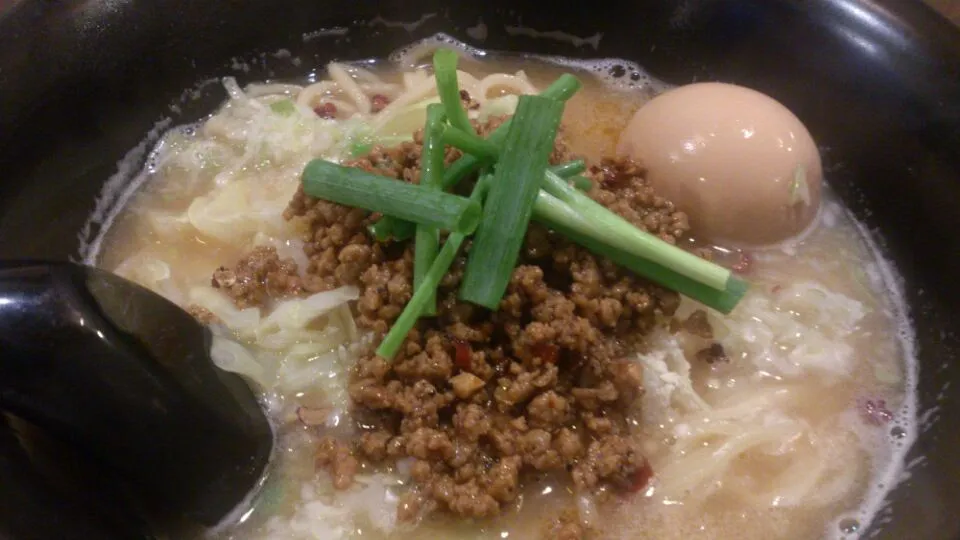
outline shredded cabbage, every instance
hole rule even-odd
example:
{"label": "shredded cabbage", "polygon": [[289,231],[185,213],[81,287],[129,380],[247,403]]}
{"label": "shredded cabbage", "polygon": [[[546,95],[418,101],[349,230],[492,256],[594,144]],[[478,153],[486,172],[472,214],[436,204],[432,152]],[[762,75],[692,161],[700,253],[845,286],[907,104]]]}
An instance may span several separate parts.
{"label": "shredded cabbage", "polygon": [[[347,409],[349,399],[346,390],[346,379],[349,366],[355,363],[359,344],[352,332],[352,325],[345,324],[344,319],[350,318],[348,302],[359,298],[356,287],[345,287],[304,297],[279,301],[265,317],[260,308],[238,309],[229,298],[218,290],[206,286],[190,289],[189,302],[207,309],[219,319],[225,330],[217,333],[211,354],[219,367],[244,374],[268,390],[275,390],[285,394],[301,391],[309,387],[322,392],[334,408]],[[324,324],[324,317],[334,319],[334,324]]]}
{"label": "shredded cabbage", "polygon": [[[781,377],[794,377],[809,373],[838,377],[851,376],[854,366],[854,348],[848,341],[867,312],[862,303],[844,295],[831,291],[822,284],[806,281],[787,285],[772,292],[759,288],[752,290],[729,316],[724,317],[708,309],[708,318],[717,340],[732,359],[749,361],[755,364],[760,372]],[[685,300],[678,313],[682,316],[696,309],[707,309],[692,302]],[[692,346],[703,345],[695,338],[686,336]]]}
{"label": "shredded cabbage", "polygon": [[126,259],[114,269],[114,273],[154,291],[175,303],[182,304],[184,294],[174,282],[172,278],[170,266],[161,259],[141,252],[139,252]]}
{"label": "shredded cabbage", "polygon": [[660,423],[675,413],[677,408],[685,412],[710,409],[693,387],[690,372],[691,367],[676,337],[663,330],[657,330],[650,338],[650,353],[634,355],[634,360],[643,365],[643,386],[645,390],[642,407],[643,413],[648,421],[654,424]]}

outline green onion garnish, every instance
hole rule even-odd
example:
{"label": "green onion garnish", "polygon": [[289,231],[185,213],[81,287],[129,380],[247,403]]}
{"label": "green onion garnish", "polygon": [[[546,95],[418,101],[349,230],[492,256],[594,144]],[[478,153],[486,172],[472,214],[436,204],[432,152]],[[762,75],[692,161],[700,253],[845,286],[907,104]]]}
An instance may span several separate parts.
{"label": "green onion garnish", "polygon": [[450,49],[439,49],[434,53],[433,60],[437,91],[446,113],[448,120],[452,126],[471,134],[476,133],[462,104],[457,75],[458,55]]}
{"label": "green onion garnish", "polygon": [[[620,266],[661,285],[691,298],[723,313],[730,313],[746,292],[748,283],[730,275],[720,290],[693,279],[661,264],[663,250],[670,251],[677,248],[657,238],[653,245],[657,250],[652,257],[638,256],[635,251],[625,250],[606,241],[622,234],[631,234],[625,229],[613,234],[612,229],[600,223],[591,223],[597,216],[583,217],[569,205],[548,193],[541,191],[535,203],[533,219],[595,253],[609,259]],[[707,268],[712,271],[716,268],[726,270],[710,262],[691,255],[694,260],[686,263]],[[623,226],[647,235],[625,221]],[[605,212],[610,212],[601,206]]]}
{"label": "green onion garnish", "polygon": [[[478,171],[485,161],[469,154],[462,157],[448,167],[444,174],[442,188],[448,190],[455,186],[462,179]],[[581,87],[581,83],[575,76],[564,73],[538,95],[564,102],[570,99]],[[400,241],[410,238],[413,234],[413,227],[396,227],[394,223],[395,219],[389,216],[385,216],[376,223],[371,226],[371,233],[374,238],[393,238]],[[498,146],[502,144],[512,120],[508,119],[489,135],[487,141]],[[407,236],[403,235],[403,231],[407,231]]]}
{"label": "green onion garnish", "polygon": [[399,316],[394,322],[387,334],[376,350],[376,354],[388,360],[393,359],[406,337],[435,295],[440,282],[452,263],[465,238],[464,234],[454,233],[449,236],[426,273],[421,282]]}
{"label": "green onion garnish", "polygon": [[359,141],[351,143],[350,148],[350,155],[355,158],[364,156],[368,154],[372,150],[374,145],[371,141],[367,140]]}
{"label": "green onion garnish", "polygon": [[476,229],[482,209],[477,201],[385,177],[355,168],[346,167],[318,159],[307,163],[302,176],[303,189],[308,195],[356,208],[360,208],[447,231],[470,234]]}
{"label": "green onion garnish", "polygon": [[564,217],[576,216],[579,224],[576,228],[582,232],[608,245],[658,263],[693,280],[718,290],[725,290],[731,274],[729,270],[670,244],[636,227],[601,205],[554,174],[547,172],[542,183],[544,190],[566,204],[572,212],[563,214]]}
{"label": "green onion garnish", "polygon": [[578,159],[550,167],[549,170],[561,178],[569,178],[575,175],[578,175],[582,173],[586,170],[586,162],[582,159]]}
{"label": "green onion garnish", "polygon": [[[466,236],[458,233],[450,234],[423,278],[421,284],[415,288],[413,295],[377,349],[376,354],[388,360],[394,357],[409,332],[423,313],[424,309],[428,304],[430,296],[434,296],[440,282],[452,263]],[[492,180],[490,175],[482,174],[474,187],[470,200],[479,203],[483,202]]]}
{"label": "green onion garnish", "polygon": [[273,112],[282,116],[289,116],[293,114],[296,109],[294,103],[289,99],[282,99],[284,100],[277,101],[270,104],[270,108]]}
{"label": "green onion garnish", "polygon": [[580,175],[575,175],[567,179],[568,183],[575,188],[581,191],[586,192],[593,188],[593,183],[590,179]]}
{"label": "green onion garnish", "polygon": [[[445,150],[442,138],[444,127],[443,123],[445,119],[444,107],[439,104],[432,104],[427,107],[426,124],[424,130],[424,137],[420,163],[421,169],[420,184],[423,188],[439,191],[443,173]],[[413,285],[415,290],[419,289],[439,250],[439,231],[434,227],[419,224],[416,228],[414,249],[414,274]],[[436,311],[436,298],[435,294],[428,299],[423,311],[423,315],[434,315]]]}
{"label": "green onion garnish", "polygon": [[[395,219],[386,219],[391,216],[383,216],[378,221],[368,226],[368,231],[375,240],[382,243],[392,240],[397,241],[402,241],[411,238],[415,235],[416,225],[412,222]],[[382,222],[384,226],[377,226],[381,224]]]}
{"label": "green onion garnish", "polygon": [[490,309],[497,309],[511,277],[547,166],[563,111],[563,103],[549,98],[533,96],[521,96],[503,145],[503,151],[494,173],[494,177],[465,269],[460,294],[460,298]]}
{"label": "green onion garnish", "polygon": [[469,133],[452,126],[446,126],[442,134],[442,139],[444,144],[457,148],[467,154],[489,161],[495,161],[499,156],[500,150],[497,145],[473,133]]}
{"label": "green onion garnish", "polygon": [[[478,170],[484,161],[471,155],[465,155],[452,164],[445,173],[443,183],[443,189],[451,189],[462,179]],[[563,74],[538,96],[564,102],[579,90],[582,85],[578,79],[572,75]],[[510,118],[503,122],[499,127],[489,134],[487,140],[494,145],[501,146],[505,139],[514,118]]]}

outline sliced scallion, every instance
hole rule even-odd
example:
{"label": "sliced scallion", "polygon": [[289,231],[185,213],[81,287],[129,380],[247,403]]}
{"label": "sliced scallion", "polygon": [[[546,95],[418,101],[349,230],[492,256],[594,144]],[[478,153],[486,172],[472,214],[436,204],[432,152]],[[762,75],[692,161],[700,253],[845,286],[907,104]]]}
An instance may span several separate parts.
{"label": "sliced scallion", "polygon": [[293,102],[289,99],[283,99],[270,104],[270,109],[275,113],[282,116],[290,116],[295,112],[296,108]]}
{"label": "sliced scallion", "polygon": [[495,161],[499,156],[500,150],[497,145],[472,133],[469,133],[452,126],[446,126],[442,134],[442,139],[445,144],[459,149],[465,153],[483,159],[490,161]]}
{"label": "sliced scallion", "polygon": [[575,175],[567,178],[567,182],[575,188],[581,191],[586,192],[593,188],[593,183],[590,179],[580,175]]}
{"label": "sliced scallion", "polygon": [[424,276],[420,286],[415,289],[414,293],[376,350],[376,354],[388,360],[393,358],[402,345],[407,335],[423,313],[431,298],[435,297],[437,287],[451,265],[465,238],[464,234],[454,233],[449,236],[428,270]]}
{"label": "sliced scallion", "polygon": [[721,291],[726,289],[731,272],[727,269],[698,257],[641,230],[570,185],[563,179],[548,171],[542,184],[544,190],[566,204],[579,218],[578,230],[610,246],[657,263],[692,280]]}
{"label": "sliced scallion", "polygon": [[[414,288],[414,293],[376,351],[378,355],[388,360],[393,358],[411,329],[422,315],[431,295],[435,297],[436,290],[445,274],[451,265],[466,236],[458,233],[451,233],[448,238],[425,274],[419,286]],[[474,188],[469,200],[482,203],[488,192],[492,179],[492,175],[482,173]]]}
{"label": "sliced scallion", "polygon": [[[445,172],[443,184],[443,189],[449,189],[455,186],[460,180],[476,171],[483,164],[483,160],[467,154],[454,162]],[[574,95],[582,85],[577,78],[569,74],[563,74],[538,96],[564,102]],[[513,118],[509,118],[488,135],[487,140],[494,145],[501,146],[505,139]]]}
{"label": "sliced scallion", "polygon": [[367,140],[359,141],[351,143],[350,148],[350,152],[352,158],[361,157],[367,155],[372,150],[374,145],[371,141]]}
{"label": "sliced scallion", "polygon": [[306,164],[302,177],[303,189],[308,195],[356,208],[360,208],[443,230],[468,234],[472,233],[479,221],[481,211],[479,203],[466,198],[388,178],[356,168],[342,166],[319,159]]}
{"label": "sliced scallion", "polygon": [[586,169],[586,162],[582,159],[578,159],[550,167],[549,170],[561,178],[568,178],[583,173]]}
{"label": "sliced scallion", "polygon": [[[444,107],[439,104],[432,104],[427,107],[426,122],[420,164],[421,169],[420,180],[420,186],[429,189],[439,191],[443,173],[445,149],[442,140],[445,116]],[[424,225],[417,225],[415,234],[414,255],[414,277],[413,282],[415,291],[420,287],[439,250],[439,232],[436,227]],[[434,294],[428,299],[423,311],[423,315],[434,315],[436,311],[436,299]]]}
{"label": "sliced scallion", "polygon": [[448,120],[452,126],[471,134],[476,133],[462,104],[457,75],[457,68],[458,58],[456,53],[449,49],[439,49],[434,53],[433,60],[437,91],[446,113]]}
{"label": "sliced scallion", "polygon": [[389,241],[402,241],[413,237],[416,230],[416,225],[410,222],[397,219],[387,219],[391,216],[383,216],[378,221],[368,226],[368,231],[373,239],[381,243]]}
{"label": "sliced scallion", "polygon": [[497,309],[513,272],[538,193],[546,171],[563,111],[563,103],[553,99],[534,96],[521,96],[503,145],[503,151],[495,169],[494,176],[466,265],[460,293],[460,298],[490,309]]}
{"label": "sliced scallion", "polygon": [[[463,156],[448,167],[444,173],[442,189],[448,190],[455,186],[463,179],[477,172],[486,160],[468,154]],[[574,75],[564,73],[538,95],[564,102],[570,99],[583,85]],[[410,238],[413,234],[413,227],[397,227],[394,223],[395,219],[389,216],[385,216],[371,227],[371,234],[376,238],[393,238],[397,240],[404,240]],[[501,145],[512,120],[508,119],[496,129],[487,137],[487,141],[497,146]],[[402,236],[403,231],[407,231],[407,236]]]}
{"label": "sliced scallion", "polygon": [[[748,287],[747,283],[731,275],[720,289],[714,288],[660,264],[662,256],[644,257],[606,241],[616,234],[610,234],[611,229],[594,221],[595,216],[585,217],[559,199],[541,190],[534,207],[533,219],[595,253],[609,259],[615,263],[666,288],[676,291],[723,313],[729,313],[744,295]],[[692,264],[700,266],[717,266],[690,254],[695,259]],[[656,238],[659,249],[679,249]],[[642,232],[631,224],[624,222],[626,227]]]}

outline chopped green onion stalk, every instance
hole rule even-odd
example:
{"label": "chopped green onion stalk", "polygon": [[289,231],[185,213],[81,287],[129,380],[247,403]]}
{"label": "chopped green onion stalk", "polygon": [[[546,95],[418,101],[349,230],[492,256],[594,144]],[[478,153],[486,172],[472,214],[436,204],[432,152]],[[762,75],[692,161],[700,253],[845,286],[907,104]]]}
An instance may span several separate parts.
{"label": "chopped green onion stalk", "polygon": [[534,96],[522,96],[503,144],[503,152],[496,166],[493,180],[467,262],[460,292],[460,298],[490,309],[497,309],[511,277],[548,164],[563,111],[563,103],[552,99]]}
{"label": "chopped green onion stalk", "polygon": [[[444,176],[443,189],[449,189],[455,186],[460,180],[476,171],[483,164],[482,160],[469,155],[460,158],[449,167]],[[574,95],[582,85],[576,77],[568,74],[563,74],[545,90],[539,94],[539,96],[564,102]],[[513,117],[505,121],[488,136],[487,140],[494,145],[502,146],[513,119]]]}
{"label": "chopped green onion stalk", "polygon": [[308,195],[344,205],[371,211],[448,231],[470,234],[476,229],[482,211],[478,202],[462,197],[388,178],[356,168],[342,166],[319,159],[308,163],[302,175],[303,189]]}
{"label": "chopped green onion stalk", "polygon": [[289,99],[282,99],[284,100],[277,101],[270,104],[270,109],[275,113],[282,116],[289,116],[293,114],[296,109],[294,103]]}
{"label": "chopped green onion stalk", "polygon": [[459,149],[465,153],[489,161],[495,161],[499,156],[500,150],[498,146],[472,133],[469,133],[452,126],[446,126],[442,134],[442,139],[445,144]]}
{"label": "chopped green onion stalk", "polygon": [[561,178],[568,178],[583,173],[586,169],[586,162],[582,159],[578,159],[550,167],[549,170]]}
{"label": "chopped green onion stalk", "polygon": [[424,311],[431,298],[435,297],[436,290],[453,261],[465,238],[464,234],[454,233],[449,236],[431,266],[424,276],[422,282],[404,308],[377,349],[376,354],[388,360],[394,357],[402,345],[406,337]]}
{"label": "chopped green onion stalk", "polygon": [[[541,191],[534,206],[533,219],[597,254],[607,258],[619,265],[658,284],[691,298],[723,313],[729,313],[747,291],[747,283],[729,274],[723,288],[717,289],[687,276],[663,265],[662,252],[652,257],[638,255],[635,250],[625,250],[618,243],[617,235],[628,234],[626,230],[615,232],[595,222],[595,216],[584,216],[553,195]],[[702,267],[712,267],[717,265],[688,253],[693,260],[686,263]],[[659,250],[680,249],[656,237]],[[647,234],[625,221],[625,226],[643,234]],[[605,212],[610,212],[601,206]]]}
{"label": "chopped green onion stalk", "polygon": [[396,241],[403,241],[413,237],[416,231],[416,225],[408,221],[393,219],[386,219],[390,216],[383,216],[380,220],[368,226],[368,231],[372,237],[378,242],[383,243],[391,240]]}
{"label": "chopped green onion stalk", "polygon": [[[550,194],[541,191],[534,206],[534,220],[552,229],[578,244],[601,256],[605,257],[617,264],[660,285],[689,297],[723,313],[729,313],[743,297],[748,287],[747,283],[731,275],[723,288],[717,289],[697,281],[660,264],[661,257],[649,258],[643,257],[607,242],[612,237],[603,235],[608,230],[601,227],[594,227],[593,217],[583,217],[567,204]],[[695,260],[693,264],[704,266],[716,265],[692,255]],[[667,243],[657,239],[664,246],[675,247]],[[631,224],[624,222],[630,228],[639,231]]]}
{"label": "chopped green onion stalk", "polygon": [[[458,182],[479,170],[485,161],[472,155],[465,155],[449,166],[444,174],[442,188],[448,190],[456,186]],[[539,96],[565,102],[581,88],[582,84],[575,76],[568,74],[563,74],[539,94]],[[487,141],[501,147],[512,120],[508,119],[488,136]],[[373,226],[376,231],[392,231],[399,233],[401,229],[393,226],[393,218],[386,216]],[[410,234],[405,237],[393,233],[392,237],[397,240],[404,240],[412,236],[412,228],[408,228]],[[378,237],[382,234],[375,233],[373,237]]]}
{"label": "chopped green onion stalk", "polygon": [[[430,301],[426,299],[432,290],[434,294],[440,282],[452,263],[466,236],[458,233],[452,233],[447,239],[430,268],[424,276],[420,286],[415,288],[413,295],[377,350],[377,354],[389,360],[395,355],[407,335],[423,312],[424,307]],[[486,198],[493,176],[482,171],[480,177],[471,193],[470,200],[480,203]]]}
{"label": "chopped green onion stalk", "polygon": [[[445,118],[443,105],[437,104],[430,104],[427,109],[427,114],[420,165],[421,167],[420,184],[423,188],[439,191],[443,173],[445,148],[442,139]],[[418,289],[423,282],[424,277],[431,266],[439,250],[439,231],[434,227],[419,224],[416,228],[414,250],[414,289]],[[424,315],[436,315],[436,299],[435,294],[428,299],[424,309]]]}
{"label": "chopped green onion stalk", "polygon": [[471,134],[476,133],[462,104],[457,75],[457,68],[458,58],[456,53],[449,49],[439,49],[434,53],[433,62],[437,90],[450,124],[459,129]]}
{"label": "chopped green onion stalk", "polygon": [[572,187],[581,191],[586,192],[593,188],[593,182],[589,178],[579,175],[575,175],[568,178],[567,181]]}
{"label": "chopped green onion stalk", "polygon": [[350,149],[351,157],[361,157],[368,154],[373,148],[373,143],[367,140],[354,142],[350,145]]}
{"label": "chopped green onion stalk", "polygon": [[544,190],[563,202],[570,211],[565,216],[577,219],[579,231],[610,246],[657,263],[677,273],[717,290],[725,290],[731,274],[729,270],[685,251],[639,229],[573,187],[561,178],[547,171],[542,185]]}

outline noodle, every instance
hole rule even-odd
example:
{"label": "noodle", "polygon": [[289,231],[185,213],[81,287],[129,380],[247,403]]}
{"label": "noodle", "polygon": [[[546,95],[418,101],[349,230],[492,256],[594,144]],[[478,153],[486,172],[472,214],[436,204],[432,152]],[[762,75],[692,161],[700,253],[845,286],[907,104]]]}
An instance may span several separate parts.
{"label": "noodle", "polygon": [[300,85],[270,83],[272,84],[259,84],[249,85],[245,90],[246,95],[252,98],[256,98],[271,95],[286,95],[290,96],[299,94],[305,88]]}
{"label": "noodle", "polygon": [[372,106],[370,97],[363,91],[353,78],[342,65],[334,63],[328,64],[328,72],[333,80],[339,87],[354,103],[357,109],[360,113],[365,115],[370,113]]}
{"label": "noodle", "polygon": [[[662,464],[658,477],[658,489],[669,499],[689,498],[691,494],[703,498],[725,484],[747,504],[759,509],[777,506],[825,505],[850,493],[856,485],[857,467],[851,463],[843,475],[833,475],[824,464],[833,461],[824,454],[818,431],[806,422],[792,417],[789,412],[793,404],[801,400],[799,387],[778,385],[750,390],[742,389],[724,399],[717,400],[708,411],[683,416],[675,422],[675,440],[665,455],[658,458]],[[736,464],[746,459],[757,459],[762,456],[778,459],[783,471],[764,481],[771,488],[765,489],[749,478],[736,473]],[[845,432],[843,426],[830,426],[828,431]],[[829,490],[819,489],[828,483]]]}
{"label": "noodle", "polygon": [[491,91],[495,88],[500,88],[506,93],[519,95],[528,94],[534,94],[538,91],[529,81],[524,73],[519,71],[516,75],[502,74],[494,74],[484,77],[476,86],[477,91],[475,99],[486,101],[490,96]]}

